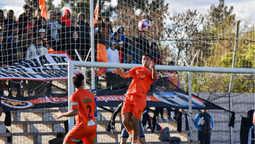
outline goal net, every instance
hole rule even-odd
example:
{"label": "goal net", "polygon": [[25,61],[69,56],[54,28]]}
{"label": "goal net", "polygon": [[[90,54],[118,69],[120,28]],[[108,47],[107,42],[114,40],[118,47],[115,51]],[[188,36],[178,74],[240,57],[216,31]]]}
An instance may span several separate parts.
{"label": "goal net", "polygon": [[[170,67],[164,70],[159,70],[159,79],[151,87],[150,96],[160,95],[173,89],[179,89],[174,93],[183,93],[186,97],[189,93],[189,87],[194,97],[198,98],[210,105],[208,109],[214,120],[214,126],[211,139],[211,143],[225,143],[231,140],[231,143],[237,143],[241,141],[239,137],[241,121],[241,115],[245,117],[250,109],[254,109],[254,73],[243,73],[242,69],[237,73],[230,74],[226,72],[218,73],[210,68],[243,68],[251,70],[255,68],[254,11],[254,1],[231,2],[222,0],[211,2],[203,2],[192,1],[178,2],[174,0],[78,0],[1,0],[0,5],[0,94],[2,100],[3,113],[0,119],[0,143],[46,143],[50,140],[55,138],[58,133],[65,134],[68,130],[67,117],[57,121],[54,116],[55,112],[68,110],[68,84],[73,84],[68,79],[68,66],[60,64],[70,61],[88,62],[92,61],[115,65],[115,63],[128,64],[141,64],[141,58],[144,53],[149,53],[157,65],[191,66],[196,67],[200,70],[205,68],[206,72],[187,71],[188,67],[172,70]],[[131,79],[123,79],[118,75],[112,74],[110,68],[95,64],[92,71],[90,66],[75,65],[75,72],[83,72],[86,77],[86,89],[95,89],[98,96],[113,95],[124,95]],[[178,125],[174,117],[178,106],[172,105],[170,122],[161,118],[168,118],[167,111],[168,105],[161,103],[157,103],[153,101],[151,110],[147,110],[153,119],[155,107],[164,104],[164,116],[154,117],[162,128],[169,127],[172,136],[178,137],[183,141],[192,140],[197,143],[197,130],[194,126],[195,115],[202,109],[193,107],[189,123],[192,127],[192,132],[183,128],[181,132],[177,131]],[[105,126],[119,102],[115,102],[98,109],[98,143],[118,143],[120,139],[120,121],[117,115],[115,127],[117,131],[113,134],[105,130]],[[158,143],[159,130],[152,133],[146,123],[145,141]],[[175,70],[180,81],[174,86],[168,83]],[[233,112],[235,112],[235,127],[230,129],[228,125]],[[183,120],[186,114],[190,114],[189,107],[179,107],[184,109]],[[158,108],[156,112],[162,112],[162,108]],[[138,25],[139,21],[143,25]]]}
{"label": "goal net", "polygon": [[[190,142],[188,141],[198,142],[198,130],[195,124],[202,126],[196,116],[206,108],[213,119],[210,126],[211,130],[211,143],[225,143],[231,141],[237,143],[248,139],[243,139],[247,136],[253,137],[253,134],[248,132],[252,125],[250,117],[252,112],[247,112],[254,109],[254,75],[252,69],[228,69],[216,68],[210,72],[210,68],[204,68],[202,70],[197,67],[157,66],[158,77],[157,81],[153,82],[147,95],[147,107],[141,119],[146,141],[151,142],[160,142],[159,137],[161,130],[167,127],[170,129],[170,136],[180,138],[182,142]],[[116,117],[115,121],[110,130],[107,130],[107,125],[110,121],[113,113],[117,106],[123,101],[126,92],[133,78],[123,79],[118,74],[106,73],[96,77],[96,82],[97,104],[98,108],[97,119],[98,125],[97,129],[98,133],[98,142],[119,143],[121,138],[121,125],[119,116]],[[71,65],[85,67],[88,69],[95,67],[99,70],[99,68],[119,68],[123,66],[126,71],[135,66],[141,66],[132,64],[115,64],[114,66],[110,64],[98,63],[70,62]],[[85,73],[87,80],[86,88],[91,89],[90,81],[90,76]],[[246,121],[250,121],[250,127],[245,125]],[[150,124],[147,120],[147,116],[151,117]],[[191,99],[189,96],[189,87],[191,90]],[[231,74],[227,72],[229,70],[232,72],[237,71]],[[207,72],[193,72],[195,71],[205,71]],[[190,99],[193,105],[189,105]],[[233,81],[231,84],[231,77],[233,77]],[[114,135],[114,137],[109,137],[109,135]],[[224,69],[225,73],[221,73]],[[154,120],[156,124],[153,124]]]}

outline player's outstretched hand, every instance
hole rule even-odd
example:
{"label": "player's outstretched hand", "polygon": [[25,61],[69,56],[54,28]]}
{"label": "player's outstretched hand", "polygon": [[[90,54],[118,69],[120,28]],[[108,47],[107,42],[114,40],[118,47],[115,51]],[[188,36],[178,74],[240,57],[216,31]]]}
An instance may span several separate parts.
{"label": "player's outstretched hand", "polygon": [[119,68],[121,69],[116,69],[111,72],[113,73],[120,73],[123,69],[123,67]]}
{"label": "player's outstretched hand", "polygon": [[56,119],[58,120],[59,119],[63,117],[61,116],[63,116],[61,111],[59,111],[59,112],[55,114]]}
{"label": "player's outstretched hand", "polygon": [[154,61],[151,61],[151,68],[155,68],[155,64]]}

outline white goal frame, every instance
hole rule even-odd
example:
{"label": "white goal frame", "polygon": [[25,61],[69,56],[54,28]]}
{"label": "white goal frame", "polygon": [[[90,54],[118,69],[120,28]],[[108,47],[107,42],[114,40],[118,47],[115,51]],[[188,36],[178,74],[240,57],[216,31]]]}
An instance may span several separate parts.
{"label": "white goal frame", "polygon": [[[73,92],[74,94],[74,87],[72,83],[72,77],[74,73],[74,68],[77,67],[91,67],[91,68],[94,73],[94,68],[120,68],[122,67],[126,69],[130,69],[137,66],[143,66],[140,64],[134,64],[112,63],[92,62],[72,61],[68,61],[68,110],[72,109],[71,108],[70,97]],[[176,71],[198,72],[203,72],[222,73],[232,73],[255,74],[255,69],[239,68],[228,68],[208,67],[195,67],[187,66],[189,67],[183,66],[173,66],[161,65],[157,65],[155,66],[156,70],[160,70],[169,71],[169,70]],[[192,115],[192,109],[191,90],[191,81],[189,77],[188,81],[189,87],[189,117],[193,116]],[[70,117],[69,120],[69,131],[74,125],[74,117]],[[92,76],[91,82],[92,84],[92,89],[95,89],[95,77]],[[192,124],[191,122],[189,123],[190,127],[190,134],[192,134]],[[60,63],[56,65],[66,65],[66,63]],[[190,141],[192,141],[192,135],[190,135]]]}

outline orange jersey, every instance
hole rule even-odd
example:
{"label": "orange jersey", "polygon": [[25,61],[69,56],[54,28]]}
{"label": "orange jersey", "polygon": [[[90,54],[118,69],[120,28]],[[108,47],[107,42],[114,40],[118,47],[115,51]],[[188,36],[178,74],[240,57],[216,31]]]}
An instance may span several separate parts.
{"label": "orange jersey", "polygon": [[90,126],[90,125],[89,121],[93,120],[95,123],[95,118],[94,114],[95,112],[96,106],[94,98],[94,95],[89,91],[84,89],[80,89],[71,95],[71,103],[72,105],[71,110],[78,109],[79,109],[79,114],[75,116],[75,118],[76,126],[80,126],[84,127]]}
{"label": "orange jersey", "polygon": [[139,96],[146,97],[146,95],[149,89],[152,82],[156,80],[152,79],[152,69],[147,67],[133,67],[129,72],[132,77],[133,75],[133,79],[131,83],[127,92],[127,95],[132,94],[138,95]]}

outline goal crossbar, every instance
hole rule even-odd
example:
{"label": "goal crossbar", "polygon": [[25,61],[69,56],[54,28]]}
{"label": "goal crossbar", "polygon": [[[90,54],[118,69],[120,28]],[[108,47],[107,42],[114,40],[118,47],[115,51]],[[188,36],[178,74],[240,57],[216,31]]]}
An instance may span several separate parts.
{"label": "goal crossbar", "polygon": [[[157,65],[155,66],[156,70],[165,70],[165,71],[169,70],[178,71],[197,72],[205,72],[224,73],[242,73],[251,74],[255,74],[255,69],[241,68],[228,68],[210,67],[201,67],[183,66],[171,66],[161,65]],[[143,66],[140,64],[133,64],[113,63],[92,62],[90,62],[74,61],[70,61],[67,63],[49,64],[45,64],[45,66],[50,65],[54,66],[55,65],[68,65],[86,67],[92,67],[109,68],[119,68],[124,67],[122,68],[130,69],[137,66]]]}

